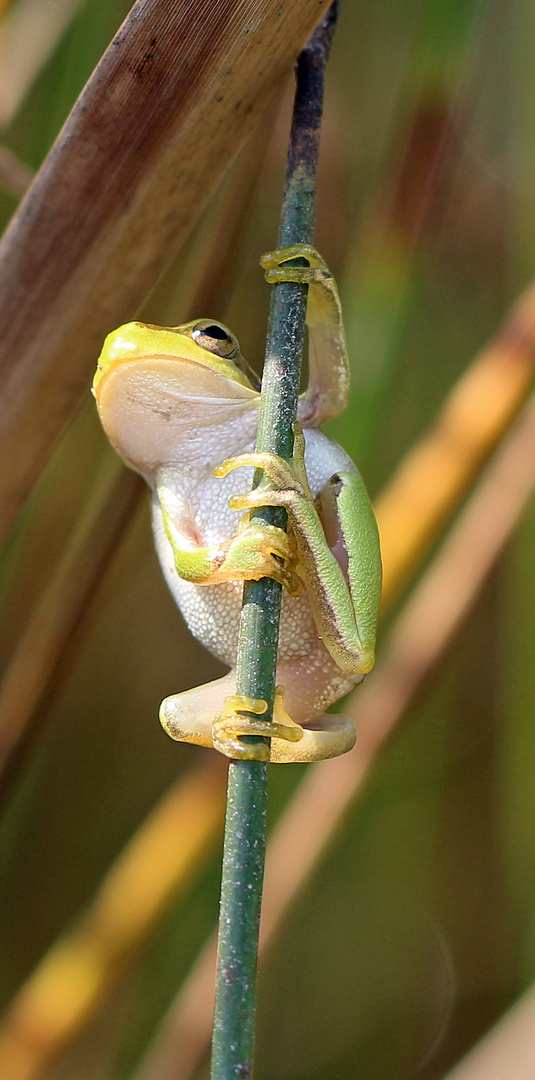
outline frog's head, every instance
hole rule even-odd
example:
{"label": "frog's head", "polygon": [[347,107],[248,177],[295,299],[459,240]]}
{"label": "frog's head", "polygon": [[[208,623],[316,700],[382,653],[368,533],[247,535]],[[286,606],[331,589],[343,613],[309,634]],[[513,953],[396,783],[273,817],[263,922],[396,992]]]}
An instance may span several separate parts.
{"label": "frog's head", "polygon": [[212,319],[196,320],[174,328],[168,328],[135,322],[126,324],[109,334],[105,341],[93,381],[93,392],[99,405],[104,389],[117,380],[130,379],[143,371],[145,380],[181,394],[209,397],[243,397],[238,388],[257,392],[259,388],[258,379],[241,354],[237,339],[225,325]]}
{"label": "frog's head", "polygon": [[173,328],[165,328],[134,322],[120,327],[106,338],[93,383],[93,391],[103,426],[110,440],[126,462],[148,477],[157,467],[183,455],[197,453],[218,439],[217,430],[228,425],[240,425],[246,413],[256,412],[259,400],[256,377],[241,355],[237,340],[223,324],[204,318]]}

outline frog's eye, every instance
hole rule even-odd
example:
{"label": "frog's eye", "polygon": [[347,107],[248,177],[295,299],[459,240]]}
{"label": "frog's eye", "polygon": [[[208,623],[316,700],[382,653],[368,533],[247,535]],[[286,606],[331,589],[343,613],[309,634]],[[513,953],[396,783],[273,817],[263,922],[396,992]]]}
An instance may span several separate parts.
{"label": "frog's eye", "polygon": [[205,320],[197,323],[192,331],[192,337],[199,346],[208,351],[226,359],[232,359],[238,355],[239,351],[238,341],[223,325]]}

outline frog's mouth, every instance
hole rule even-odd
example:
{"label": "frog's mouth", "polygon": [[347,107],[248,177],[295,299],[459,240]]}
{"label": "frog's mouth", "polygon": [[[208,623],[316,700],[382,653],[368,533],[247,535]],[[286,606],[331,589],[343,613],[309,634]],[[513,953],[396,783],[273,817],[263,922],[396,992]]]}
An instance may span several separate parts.
{"label": "frog's mouth", "polygon": [[[135,366],[139,371],[144,365],[149,369],[153,361],[169,365],[167,369],[171,384],[177,384],[183,378],[176,375],[191,365],[206,372],[208,381],[211,374],[216,381],[218,376],[253,393],[257,393],[258,379],[240,353],[238,345],[228,356],[220,355],[202,343],[208,335],[201,333],[195,338],[189,324],[184,328],[162,328],[140,323],[129,323],[110,333],[104,343],[93,382],[93,391],[98,403],[101,386],[107,378],[121,368]],[[195,329],[199,324],[190,324]]]}
{"label": "frog's mouth", "polygon": [[180,402],[202,405],[207,408],[235,403],[247,407],[258,402],[259,396],[247,377],[232,368],[232,377],[218,367],[208,366],[196,358],[172,356],[154,353],[133,356],[117,357],[100,365],[95,375],[92,388],[100,413],[112,404],[115,409],[121,399],[131,408],[167,412],[180,408]]}

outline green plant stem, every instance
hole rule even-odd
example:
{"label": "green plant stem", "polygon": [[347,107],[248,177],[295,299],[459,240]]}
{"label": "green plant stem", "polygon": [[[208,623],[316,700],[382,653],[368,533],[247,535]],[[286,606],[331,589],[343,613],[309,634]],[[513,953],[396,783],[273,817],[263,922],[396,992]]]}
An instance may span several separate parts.
{"label": "green plant stem", "polygon": [[[252,1076],[255,1028],[257,955],[265,850],[268,764],[259,761],[231,761],[229,769],[220,912],[218,965],[212,1053],[211,1080],[246,1080]],[[297,81],[278,246],[312,242],[315,212],[316,172],[323,99],[324,72],[336,20],[336,1],[298,58]],[[280,283],[273,287],[268,329],[257,443],[257,451],[270,451],[290,459],[293,447],[293,428],[297,411],[308,286],[294,283]],[[237,670],[237,693],[268,701],[267,719],[271,719],[275,684],[282,586],[270,578],[246,584],[241,618]],[[286,524],[286,512],[277,508],[263,508],[256,515],[283,528]]]}

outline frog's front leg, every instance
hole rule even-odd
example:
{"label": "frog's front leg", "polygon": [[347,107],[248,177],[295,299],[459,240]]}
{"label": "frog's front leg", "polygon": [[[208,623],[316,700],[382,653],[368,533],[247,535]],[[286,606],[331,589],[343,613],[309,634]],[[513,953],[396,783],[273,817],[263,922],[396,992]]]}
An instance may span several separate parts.
{"label": "frog's front leg", "polygon": [[260,520],[250,521],[248,512],[239,523],[236,532],[229,540],[218,545],[204,546],[193,539],[195,526],[185,504],[181,507],[180,500],[169,479],[166,470],[162,469],[157,476],[155,490],[166,534],[172,548],[176,570],[180,578],[201,585],[213,585],[228,581],[258,580],[265,576],[273,578],[286,588],[291,595],[300,595],[301,585],[293,572],[296,554],[295,541],[285,531]]}
{"label": "frog's front leg", "polygon": [[307,587],[317,629],[331,655],[341,669],[354,677],[363,676],[373,668],[376,624],[381,590],[381,563],[378,530],[372,507],[361,477],[357,473],[341,472],[333,476],[320,494],[318,501],[325,516],[331,519],[327,524],[327,532],[333,536],[329,545],[323,523],[309,489],[304,466],[304,440],[300,428],[296,424],[294,460],[289,462],[273,454],[246,454],[223,462],[215,472],[221,477],[240,465],[252,465],[263,470],[268,483],[245,495],[232,498],[229,502],[234,509],[250,509],[263,505],[284,506],[288,512],[292,529],[296,539],[299,559],[297,571]]}
{"label": "frog's front leg", "polygon": [[[350,750],[355,743],[356,733],[351,721],[342,717],[325,714],[307,721],[305,713],[310,707],[315,696],[321,697],[321,688],[313,686],[314,678],[309,674],[306,690],[303,683],[302,663],[308,663],[309,657],[295,663],[284,663],[278,667],[278,675],[287,687],[292,712],[300,718],[304,726],[291,720],[284,706],[282,688],[277,688],[274,704],[273,723],[262,722],[261,717],[266,708],[266,703],[236,696],[235,672],[231,671],[221,679],[165,699],[160,707],[160,720],[167,733],[174,739],[214,748],[230,757],[286,763],[318,761],[337,756]],[[270,744],[260,743],[249,744],[241,741],[243,735],[265,736],[271,739]],[[252,705],[257,711],[257,717],[250,720],[242,715],[244,710],[251,710]],[[298,684],[296,693],[292,693],[294,682]]]}

